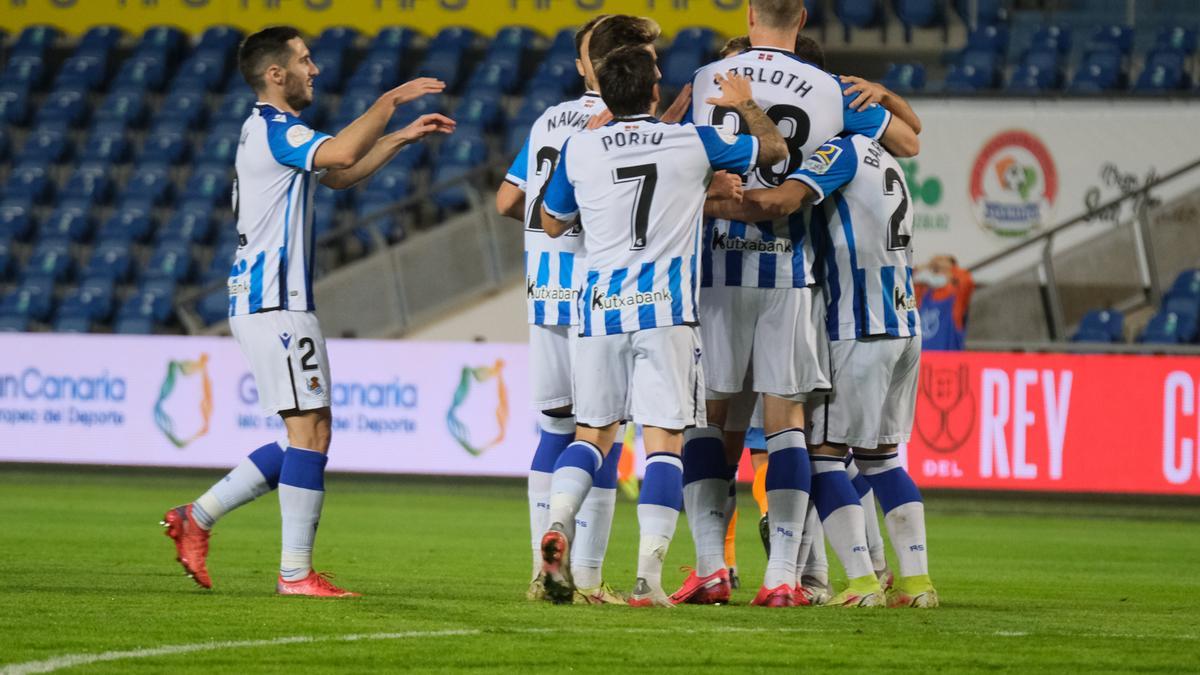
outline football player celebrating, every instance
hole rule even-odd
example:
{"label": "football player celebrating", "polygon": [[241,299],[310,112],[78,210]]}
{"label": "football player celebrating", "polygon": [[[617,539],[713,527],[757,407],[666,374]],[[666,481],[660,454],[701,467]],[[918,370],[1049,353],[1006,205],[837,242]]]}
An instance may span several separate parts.
{"label": "football player celebrating", "polygon": [[543,229],[553,237],[567,233],[578,215],[583,225],[588,268],[579,300],[581,326],[576,346],[574,392],[577,426],[575,440],[560,455],[553,474],[550,501],[550,527],[542,539],[544,584],[551,600],[566,601],[574,588],[568,568],[575,516],[623,419],[641,424],[648,458],[638,508],[640,531],[637,583],[628,604],[636,606],[670,606],[661,581],[662,567],[682,503],[682,431],[703,422],[701,348],[697,328],[700,244],[705,193],[712,171],[724,169],[740,175],[785,159],[786,148],[776,126],[751,99],[748,81],[738,76],[718,77],[722,90],[711,103],[739,111],[750,135],[726,137],[712,127],[664,124],[651,116],[658,100],[658,71],[650,49],[626,46],[607,57],[597,68],[601,94],[615,119],[603,128],[581,132],[566,141],[541,206]]}
{"label": "football player celebrating", "polygon": [[240,239],[230,278],[230,329],[250,364],[264,412],[281,415],[288,436],[284,444],[272,442],[262,446],[192,503],[169,510],[163,520],[186,573],[204,588],[212,588],[206,562],[210,529],[224,514],[278,487],[282,526],[282,554],[276,589],[279,594],[336,597],[357,595],[337,587],[312,569],[312,551],[324,497],[324,474],[331,435],[330,378],[325,342],[313,308],[312,200],[317,181],[336,190],[352,187],[382,167],[404,146],[432,133],[450,133],[455,122],[439,114],[425,115],[399,131],[383,134],[397,106],[444,89],[442,81],[419,78],[383,94],[365,113],[333,137],[313,130],[297,115],[313,101],[313,80],[320,72],[298,30],[288,27],[271,27],[246,37],[238,52],[238,69],[259,97],[244,124],[235,160],[237,177],[233,207]]}

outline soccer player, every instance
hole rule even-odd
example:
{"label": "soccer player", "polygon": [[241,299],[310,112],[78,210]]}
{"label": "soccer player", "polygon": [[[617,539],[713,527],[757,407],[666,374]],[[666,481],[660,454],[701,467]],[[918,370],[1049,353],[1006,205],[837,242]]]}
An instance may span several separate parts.
{"label": "soccer player", "polygon": [[[593,117],[606,110],[596,80],[593,57],[598,61],[622,45],[650,46],[660,33],[653,21],[627,15],[599,15],[576,32],[577,68],[588,89],[582,97],[552,106],[539,117],[497,192],[497,211],[524,221],[528,320],[530,324],[530,369],[535,409],[540,410],[539,425],[541,431],[527,482],[534,575],[526,597],[534,601],[545,598],[540,576],[542,561],[540,539],[549,526],[549,490],[554,466],[560,454],[575,439],[575,419],[573,415],[571,337],[572,327],[578,325],[576,301],[584,267],[581,232],[577,226],[558,239],[549,237],[541,228],[540,204],[543,187],[557,163],[560,149],[569,137],[588,126]],[[624,600],[602,581],[602,571],[616,500],[617,477],[622,447],[620,441],[613,445],[575,519],[578,533],[571,567],[577,586],[575,601],[590,604],[624,604]]]}
{"label": "soccer player", "polygon": [[920,357],[920,324],[912,282],[912,208],[903,172],[897,161],[878,143],[858,133],[833,139],[821,147],[777,189],[745,192],[743,202],[711,205],[727,217],[754,220],[782,217],[814,203],[812,232],[822,256],[828,317],[825,324],[831,343],[833,392],[818,403],[812,418],[813,493],[826,533],[845,568],[851,584],[830,603],[845,606],[878,606],[885,602],[868,553],[863,509],[850,482],[830,478],[847,475],[843,462],[850,447],[854,448],[854,460],[882,506],[888,531],[899,561],[899,575],[885,597],[888,607],[936,607],[939,599],[928,574],[924,512],[919,491],[897,457],[897,446],[909,439],[913,422]]}
{"label": "soccer player", "polygon": [[[830,388],[822,330],[824,304],[817,301],[812,250],[803,213],[771,222],[716,219],[705,247],[701,326],[707,382],[707,427],[688,430],[685,451],[685,500],[697,555],[696,567],[673,597],[676,602],[727,602],[731,588],[723,559],[724,507],[736,457],[727,457],[723,434],[729,398],[741,390],[748,369],[753,373],[752,390],[761,394],[769,457],[766,477],[771,550],[762,586],[752,604],[767,606],[792,606],[806,599],[794,597],[796,563],[808,503],[811,478],[805,435],[804,398]],[[745,125],[736,111],[706,102],[718,73],[740,72],[754,83],[754,98],[785,133],[788,158],[757,170],[747,178],[747,191],[777,185],[826,139],[846,129],[880,139],[903,156],[914,155],[918,147],[916,133],[878,104],[856,111],[836,78],[793,54],[797,36],[807,17],[802,0],[750,0],[748,14],[750,49],[700,69],[693,79],[692,120],[737,132]]]}
{"label": "soccer player", "polygon": [[297,115],[313,101],[313,80],[320,72],[297,29],[274,26],[248,36],[239,48],[238,63],[242,75],[259,97],[243,126],[235,161],[237,176],[233,203],[240,243],[230,275],[230,329],[250,364],[264,412],[281,415],[287,432],[286,449],[276,441],[262,446],[192,503],[169,510],[163,520],[185,570],[201,587],[212,588],[206,562],[209,533],[216,521],[228,512],[278,487],[282,527],[282,554],[276,590],[278,594],[335,597],[358,595],[337,587],[312,569],[312,551],[324,497],[324,474],[331,434],[330,379],[325,343],[313,308],[313,277],[312,200],[317,181],[336,189],[351,188],[391,160],[402,147],[433,133],[450,133],[455,122],[439,114],[425,115],[399,131],[383,134],[397,106],[444,89],[444,83],[430,78],[419,78],[383,94],[366,112],[335,136],[313,131]]}
{"label": "soccer player", "polygon": [[541,206],[543,229],[552,236],[564,235],[580,215],[585,238],[587,269],[580,299],[580,333],[576,344],[574,394],[577,425],[575,441],[561,453],[552,476],[550,526],[542,540],[544,584],[551,600],[569,599],[573,581],[567,569],[575,514],[591,486],[622,419],[641,424],[648,459],[638,507],[640,534],[637,579],[630,606],[670,606],[661,584],[662,565],[682,506],[682,429],[705,422],[700,395],[704,383],[698,330],[699,253],[705,195],[711,171],[722,169],[739,174],[774,164],[787,156],[778,128],[752,100],[748,81],[738,76],[718,77],[722,92],[712,102],[740,111],[750,135],[726,137],[712,127],[664,124],[651,116],[658,99],[658,72],[650,50],[627,46],[606,57],[597,70],[602,96],[615,118],[603,128],[578,133],[565,143]]}

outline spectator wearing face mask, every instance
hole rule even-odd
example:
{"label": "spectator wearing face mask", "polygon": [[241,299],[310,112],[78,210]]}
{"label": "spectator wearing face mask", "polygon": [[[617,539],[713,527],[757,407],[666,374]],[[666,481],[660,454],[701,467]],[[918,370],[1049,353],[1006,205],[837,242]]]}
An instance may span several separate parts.
{"label": "spectator wearing face mask", "polygon": [[974,281],[967,270],[958,266],[954,256],[944,254],[935,256],[925,265],[918,268],[914,274],[915,292],[922,322],[922,349],[927,350],[960,350],[964,348],[966,327]]}

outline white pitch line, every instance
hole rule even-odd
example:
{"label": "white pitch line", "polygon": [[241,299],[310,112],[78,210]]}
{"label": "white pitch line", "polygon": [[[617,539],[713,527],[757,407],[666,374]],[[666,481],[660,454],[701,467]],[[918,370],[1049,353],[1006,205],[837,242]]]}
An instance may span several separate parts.
{"label": "white pitch line", "polygon": [[[712,626],[693,628],[652,628],[626,627],[575,629],[528,628],[490,629],[453,629],[422,631],[389,632],[327,636],[294,636],[269,639],[237,641],[218,641],[173,645],[141,649],[65,655],[43,660],[6,665],[0,671],[0,675],[26,675],[119,660],[140,659],[219,650],[276,646],[292,644],[395,640],[446,637],[474,637],[487,633],[499,635],[508,634],[580,633],[671,634],[706,634],[729,633],[760,634],[809,634],[838,632],[819,627],[779,627],[771,628],[728,626]],[[1039,636],[1054,637],[1125,639],[1155,639],[1198,640],[1200,636],[1193,634],[1183,634],[1170,636],[1117,633],[1052,633]],[[1028,637],[1036,634],[1023,631],[998,630],[993,632],[951,631],[955,634],[985,637]]]}

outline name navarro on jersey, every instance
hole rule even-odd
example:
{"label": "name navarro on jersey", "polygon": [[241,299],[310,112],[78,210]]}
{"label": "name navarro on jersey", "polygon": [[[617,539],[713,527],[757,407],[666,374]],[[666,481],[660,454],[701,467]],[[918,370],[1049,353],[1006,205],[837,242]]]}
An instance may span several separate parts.
{"label": "name navarro on jersey", "polygon": [[546,118],[546,128],[549,133],[561,127],[569,127],[582,130],[588,124],[594,113],[575,110],[565,110],[557,115]]}
{"label": "name navarro on jersey", "polygon": [[660,302],[669,303],[673,302],[673,297],[669,290],[660,290],[649,292],[637,292],[627,295],[610,295],[599,289],[593,289],[591,300],[591,310],[609,310],[656,304]]}
{"label": "name navarro on jersey", "polygon": [[729,73],[739,74],[753,82],[780,86],[793,92],[802,98],[806,96],[813,90],[813,86],[807,80],[794,73],[787,72],[780,69],[757,66],[739,66],[727,69]]}
{"label": "name navarro on jersey", "polygon": [[793,243],[790,239],[760,240],[752,240],[739,237],[730,237],[727,232],[716,231],[713,237],[712,250],[756,252],[755,253],[790,254],[794,251]]}
{"label": "name navarro on jersey", "polygon": [[542,300],[554,302],[567,301],[572,301],[579,296],[577,289],[563,288],[558,288],[546,286],[537,286],[535,278],[527,277],[527,296],[529,300]]}
{"label": "name navarro on jersey", "polygon": [[642,132],[627,130],[602,136],[603,151],[610,151],[613,147],[622,148],[629,146],[660,145],[664,138],[663,132]]}

